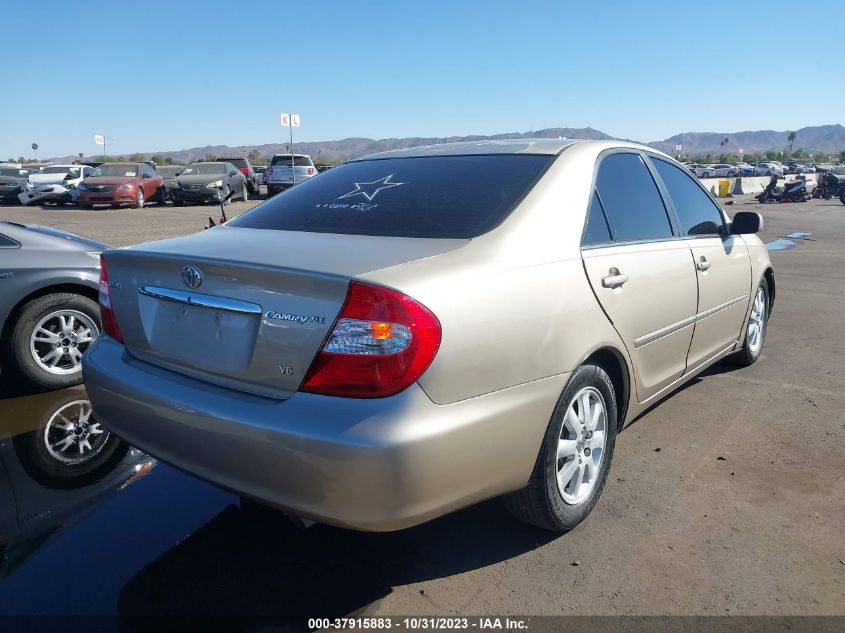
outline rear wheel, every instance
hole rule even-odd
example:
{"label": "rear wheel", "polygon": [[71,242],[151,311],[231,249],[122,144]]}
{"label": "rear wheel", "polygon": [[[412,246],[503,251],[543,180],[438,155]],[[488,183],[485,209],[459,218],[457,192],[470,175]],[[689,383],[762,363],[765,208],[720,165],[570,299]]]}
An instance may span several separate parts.
{"label": "rear wheel", "polygon": [[248,187],[246,184],[244,184],[241,197],[244,202],[247,202],[249,198]]}
{"label": "rear wheel", "polygon": [[157,198],[158,198],[157,202],[162,206],[166,206],[167,198],[167,192],[165,187],[161,187],[157,193]]}
{"label": "rear wheel", "polygon": [[37,298],[24,305],[14,325],[10,339],[12,357],[22,377],[40,387],[53,389],[67,387],[82,382],[81,363],[82,355],[99,335],[99,306],[92,300],[81,295],[69,293],[54,293]]}
{"label": "rear wheel", "polygon": [[618,425],[616,396],[609,376],[601,366],[586,363],[575,371],[559,400],[548,426],[543,443],[528,484],[524,489],[511,493],[503,498],[506,508],[519,519],[545,529],[558,532],[571,530],[584,520],[596,505],[605,484],[611,463]]}
{"label": "rear wheel", "polygon": [[145,202],[144,194],[143,189],[139,187],[137,191],[135,206],[135,208],[140,209],[144,208]]}
{"label": "rear wheel", "polygon": [[845,190],[843,190],[840,194],[839,198],[841,203],[844,205],[845,205]]}
{"label": "rear wheel", "polygon": [[749,366],[758,360],[761,355],[766,332],[769,315],[769,290],[767,281],[763,278],[760,283],[752,301],[751,311],[744,335],[743,347],[739,350],[724,359],[730,364],[741,366]]}

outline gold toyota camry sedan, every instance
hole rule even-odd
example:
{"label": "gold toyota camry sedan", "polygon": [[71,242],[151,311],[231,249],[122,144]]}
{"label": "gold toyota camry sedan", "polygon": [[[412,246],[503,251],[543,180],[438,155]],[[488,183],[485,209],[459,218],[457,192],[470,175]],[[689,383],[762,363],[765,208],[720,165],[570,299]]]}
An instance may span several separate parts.
{"label": "gold toyota camry sedan", "polygon": [[519,518],[552,531],[570,530],[590,514],[607,480],[618,430],[643,410],[718,360],[750,365],[760,357],[775,295],[774,273],[766,249],[756,235],[762,222],[758,213],[738,212],[731,221],[697,179],[673,159],[650,148],[625,142],[522,139],[448,144],[398,150],[359,158],[300,184],[222,226],[193,235],[103,252],[100,298],[103,333],[82,359],[84,376],[96,420],[149,454],[244,496],[307,519],[362,530],[396,530],[498,495]]}

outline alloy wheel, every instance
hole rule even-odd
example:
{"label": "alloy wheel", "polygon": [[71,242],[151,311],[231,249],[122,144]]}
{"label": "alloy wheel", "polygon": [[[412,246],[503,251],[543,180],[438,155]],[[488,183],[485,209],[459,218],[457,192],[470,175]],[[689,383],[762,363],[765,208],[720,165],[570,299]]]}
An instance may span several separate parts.
{"label": "alloy wheel", "polygon": [[83,354],[99,334],[99,329],[93,320],[83,313],[75,310],[60,310],[48,314],[38,321],[30,336],[30,351],[33,358],[40,368],[51,374],[58,375],[65,375],[77,372],[81,367],[81,359]]}
{"label": "alloy wheel", "polygon": [[764,333],[766,322],[766,313],[767,309],[766,304],[765,293],[762,287],[758,287],[753,304],[746,335],[746,343],[751,354],[755,356],[758,354],[762,346]]}
{"label": "alloy wheel", "polygon": [[565,503],[572,505],[579,503],[589,496],[598,479],[605,453],[607,426],[607,408],[602,394],[594,387],[585,387],[576,393],[568,405],[564,418],[557,449],[557,475],[558,489]]}

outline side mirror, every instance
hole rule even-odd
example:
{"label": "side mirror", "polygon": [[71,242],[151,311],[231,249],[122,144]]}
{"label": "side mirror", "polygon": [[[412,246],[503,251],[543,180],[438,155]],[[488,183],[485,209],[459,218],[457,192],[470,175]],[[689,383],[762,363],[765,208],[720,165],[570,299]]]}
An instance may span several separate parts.
{"label": "side mirror", "polygon": [[743,234],[755,234],[763,229],[763,219],[760,213],[743,211],[735,214],[732,223],[732,233],[740,235]]}

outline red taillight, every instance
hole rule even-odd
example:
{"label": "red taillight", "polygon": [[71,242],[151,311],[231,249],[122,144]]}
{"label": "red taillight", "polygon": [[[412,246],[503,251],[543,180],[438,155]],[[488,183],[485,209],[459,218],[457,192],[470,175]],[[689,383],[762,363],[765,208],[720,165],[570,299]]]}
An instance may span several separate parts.
{"label": "red taillight", "polygon": [[115,315],[111,305],[110,290],[107,267],[105,259],[101,255],[100,260],[101,266],[101,270],[99,286],[99,302],[101,322],[103,332],[114,339],[122,343],[124,342],[116,321]]}
{"label": "red taillight", "polygon": [[243,174],[249,175],[250,169],[246,167],[240,168],[240,170]]}
{"label": "red taillight", "polygon": [[344,305],[320,351],[312,363],[300,388],[301,391],[334,396],[366,398],[386,397],[400,392],[416,381],[430,365],[439,347],[441,336],[441,328],[438,319],[424,306],[413,299],[394,290],[352,281]]}
{"label": "red taillight", "polygon": [[312,167],[308,167],[307,169],[307,173],[308,175],[312,175],[314,172],[314,168]]}

